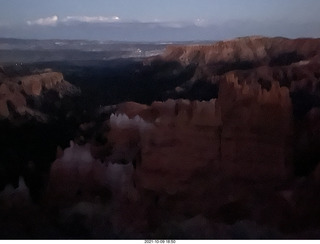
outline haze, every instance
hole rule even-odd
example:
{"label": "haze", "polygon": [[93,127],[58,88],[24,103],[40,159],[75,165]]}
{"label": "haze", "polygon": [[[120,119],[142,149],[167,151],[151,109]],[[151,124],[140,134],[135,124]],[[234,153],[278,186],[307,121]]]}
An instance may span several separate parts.
{"label": "haze", "polygon": [[59,0],[53,1],[29,0],[23,1],[12,0],[1,2],[0,17],[0,37],[48,39],[52,38],[65,39],[90,39],[128,41],[177,41],[200,40],[218,40],[250,35],[281,36],[292,38],[301,37],[320,37],[320,20],[317,16],[320,8],[320,1],[314,0],[284,0],[280,1],[274,0],[267,1],[263,0],[155,0],[119,0],[115,1],[107,0]]}

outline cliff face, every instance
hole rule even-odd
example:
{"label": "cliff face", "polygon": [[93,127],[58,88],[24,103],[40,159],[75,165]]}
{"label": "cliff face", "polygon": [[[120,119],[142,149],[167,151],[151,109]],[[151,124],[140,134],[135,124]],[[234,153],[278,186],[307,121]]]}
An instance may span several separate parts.
{"label": "cliff face", "polygon": [[62,74],[57,72],[50,72],[48,73],[44,73],[35,75],[31,75],[17,78],[21,81],[23,89],[27,95],[39,96],[41,93],[43,89],[44,89],[48,90],[53,89],[62,94],[68,92],[68,87],[69,89],[71,88],[71,84],[65,81]]}
{"label": "cliff face", "polygon": [[[317,133],[309,132],[317,130],[316,119],[309,113],[318,109],[320,102],[320,72],[320,40],[307,38],[296,39],[253,37],[246,37],[216,43],[211,45],[169,46],[164,54],[151,60],[150,65],[156,60],[166,62],[177,62],[187,68],[193,67],[194,72],[191,78],[178,86],[173,90],[167,92],[166,98],[185,98],[210,100],[217,97],[221,87],[230,76],[235,76],[242,87],[251,84],[255,87],[258,83],[264,90],[270,91],[275,85],[288,88],[292,104],[294,131],[293,140],[295,168],[297,174],[304,175],[309,174],[320,160],[320,155],[317,149],[320,145],[320,138]],[[309,158],[306,163],[305,157]]]}
{"label": "cliff face", "polygon": [[24,96],[22,94],[17,88],[18,88],[16,84],[14,84],[10,86],[10,84],[2,83],[0,87],[1,100],[0,101],[0,116],[5,117],[9,117],[10,114],[7,103],[10,102],[13,106],[16,111],[21,113],[25,112],[26,104],[26,100]]}
{"label": "cliff face", "polygon": [[[318,199],[314,194],[303,192],[295,178],[296,160],[297,151],[303,155],[316,153],[308,147],[310,141],[316,144],[315,136],[305,141],[305,135],[317,135],[318,108],[308,109],[302,116],[303,125],[297,129],[297,120],[301,119],[297,114],[302,114],[301,109],[297,104],[295,94],[305,91],[312,96],[317,96],[319,40],[291,40],[279,38],[270,39],[256,37],[240,39],[218,43],[211,46],[169,47],[166,53],[160,58],[164,62],[178,62],[185,66],[196,65],[194,77],[186,83],[194,85],[201,79],[210,84],[218,84],[219,92],[208,101],[181,99],[169,99],[163,102],[154,102],[149,106],[130,102],[117,105],[117,112],[110,117],[110,130],[107,134],[108,140],[112,147],[112,154],[105,159],[116,164],[132,163],[135,168],[128,173],[134,178],[126,182],[131,190],[123,196],[129,201],[119,209],[131,209],[140,206],[136,219],[153,219],[160,221],[164,218],[173,220],[179,216],[204,216],[205,222],[209,219],[214,222],[233,223],[245,219],[281,230],[293,231],[297,228],[303,228],[300,215],[314,211],[299,210],[301,206],[308,205],[307,198]],[[125,220],[125,216],[117,216],[123,221],[119,228],[125,229],[128,224]],[[169,217],[163,217],[167,212],[174,213]],[[157,225],[150,220],[147,226]],[[141,211],[148,208],[148,213]],[[180,88],[188,89],[187,85]],[[299,201],[300,196],[305,199]]]}
{"label": "cliff face", "polygon": [[[152,59],[149,61],[161,60],[165,62],[177,62],[186,67],[194,67],[193,77],[188,81],[178,86],[173,93],[178,97],[185,96],[196,87],[205,82],[207,87],[214,85],[219,85],[221,81],[225,79],[228,73],[234,73],[238,78],[240,83],[255,81],[262,85],[263,88],[269,90],[273,80],[277,80],[281,86],[285,86],[289,88],[291,93],[303,90],[313,96],[315,95],[320,75],[319,71],[320,67],[320,39],[303,38],[299,39],[274,38],[256,37],[246,37],[227,41],[218,42],[212,45],[168,46],[166,52],[161,56]],[[201,99],[201,92],[198,98]]]}
{"label": "cliff face", "polygon": [[210,45],[174,46],[176,45],[169,46],[161,58],[170,61],[176,60],[186,65],[192,63],[196,63],[200,65],[208,65],[216,63],[230,63],[247,61],[256,64],[267,64],[276,65],[276,63],[297,61],[307,59],[319,55],[320,43],[320,39],[303,38],[294,40],[282,38],[268,38],[256,36],[257,37],[246,37],[227,41],[223,41]]}
{"label": "cliff face", "polygon": [[[291,139],[293,133],[292,122],[292,106],[288,89],[275,83],[269,91],[262,89],[259,84],[239,84],[237,78],[231,75],[221,84],[218,98],[207,101],[192,101],[183,99],[154,102],[149,106],[131,102],[119,104],[115,113],[110,116],[109,124],[110,130],[105,134],[113,150],[102,163],[93,157],[96,151],[95,145],[80,146],[73,143],[61,153],[51,167],[47,198],[50,206],[61,208],[72,206],[70,216],[79,212],[88,218],[86,224],[91,223],[93,218],[108,218],[114,232],[136,237],[141,233],[149,233],[157,230],[165,232],[163,223],[177,223],[177,227],[189,238],[188,227],[195,237],[213,237],[218,230],[213,223],[222,223],[232,225],[243,219],[278,229],[291,224],[292,220],[286,217],[298,210],[289,206],[299,205],[296,199],[292,198],[291,187],[286,194],[284,186],[293,178]],[[204,229],[194,227],[200,224]],[[294,225],[299,218],[294,217]]]}
{"label": "cliff face", "polygon": [[229,76],[226,81],[220,85],[218,101],[221,108],[223,125],[222,130],[221,139],[222,161],[230,162],[226,165],[231,176],[238,177],[244,176],[244,177],[263,181],[264,179],[277,178],[285,178],[289,172],[286,168],[289,157],[290,140],[293,133],[293,126],[292,107],[288,89],[284,87],[280,87],[278,83],[274,82],[270,90],[261,89],[259,84],[248,84],[239,85],[237,79],[233,76]]}
{"label": "cliff face", "polygon": [[[198,214],[218,222],[231,223],[244,219],[291,231],[297,228],[303,228],[301,216],[314,210],[298,209],[308,204],[308,196],[318,202],[318,197],[310,192],[304,192],[295,178],[297,167],[307,167],[309,161],[302,163],[302,158],[316,161],[317,155],[315,150],[317,143],[319,112],[315,101],[318,95],[319,40],[302,39],[298,40],[256,38],[256,37],[223,42],[208,47],[169,47],[162,59],[171,62],[175,60],[185,65],[197,65],[195,75],[189,83],[196,84],[200,78],[219,85],[219,91],[217,97],[208,101],[192,101],[185,99],[170,99],[163,102],[154,102],[149,106],[132,103],[119,104],[117,113],[110,117],[110,130],[108,138],[113,147],[112,155],[108,159],[114,162],[134,162],[133,182],[140,198],[144,200],[143,206],[149,210],[152,217],[159,220],[164,212],[170,210],[177,214],[194,216]],[[315,98],[306,109],[304,97],[298,94],[305,93]],[[310,182],[315,182],[317,171],[310,178]],[[304,223],[312,224],[312,217]],[[242,64],[239,69],[239,62],[251,62]],[[305,199],[299,201],[300,196]],[[163,209],[158,211],[154,208]]]}
{"label": "cliff face", "polygon": [[152,192],[158,199],[158,208],[174,208],[176,213],[187,214],[207,213],[212,216],[217,216],[220,207],[229,202],[243,201],[247,204],[252,200],[250,194],[256,194],[252,184],[259,184],[265,189],[270,189],[287,181],[293,174],[291,158],[292,154],[290,140],[293,133],[292,122],[292,108],[288,89],[280,86],[275,82],[270,91],[261,88],[259,84],[240,85],[236,77],[230,76],[221,84],[218,98],[208,101],[170,100],[163,102],[154,102],[151,106],[142,108],[138,103],[133,110],[134,104],[120,106],[122,112],[111,116],[110,122],[111,128],[109,139],[113,144],[113,160],[125,157],[127,161],[134,161],[135,166],[134,181],[139,193],[143,196],[148,192]]}
{"label": "cliff face", "polygon": [[79,89],[70,84],[69,82],[65,81],[62,74],[57,72],[47,72],[45,73],[23,76],[6,77],[4,74],[1,78],[0,93],[0,117],[5,118],[12,117],[15,113],[23,116],[27,114],[33,116],[40,118],[44,118],[40,111],[35,107],[30,104],[30,100],[39,98],[48,92],[55,92],[61,98],[66,95],[74,95],[79,93]]}

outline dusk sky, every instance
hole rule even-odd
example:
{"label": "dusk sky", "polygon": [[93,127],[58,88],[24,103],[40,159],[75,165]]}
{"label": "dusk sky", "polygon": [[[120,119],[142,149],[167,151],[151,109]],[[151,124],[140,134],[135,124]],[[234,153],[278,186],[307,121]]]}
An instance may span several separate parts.
{"label": "dusk sky", "polygon": [[233,38],[238,36],[255,35],[295,37],[320,37],[320,18],[318,17],[320,8],[320,1],[316,0],[190,0],[53,0],[49,1],[41,0],[1,0],[0,19],[0,37],[30,38],[45,39],[49,38],[115,40],[128,41],[173,41],[196,40],[213,40]]}

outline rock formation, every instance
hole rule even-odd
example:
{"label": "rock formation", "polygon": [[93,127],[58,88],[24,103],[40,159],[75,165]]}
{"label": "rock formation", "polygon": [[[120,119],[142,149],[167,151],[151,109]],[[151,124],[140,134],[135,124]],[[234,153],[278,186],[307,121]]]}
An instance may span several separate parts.
{"label": "rock formation", "polygon": [[[109,202],[118,214],[111,216],[113,227],[119,231],[134,236],[140,231],[149,233],[157,229],[164,230],[163,222],[170,223],[182,232],[189,228],[194,229],[197,237],[206,233],[202,230],[195,230],[194,225],[201,221],[210,237],[219,231],[214,226],[218,223],[226,224],[231,231],[241,226],[249,226],[247,232],[264,227],[278,237],[287,232],[289,237],[297,228],[303,230],[301,216],[313,212],[304,210],[308,204],[306,200],[298,200],[302,195],[319,201],[314,194],[302,190],[305,183],[299,183],[299,179],[295,178],[295,157],[296,109],[293,93],[309,87],[308,82],[301,82],[308,77],[313,81],[312,87],[317,87],[318,40],[290,40],[278,38],[272,39],[254,37],[223,42],[205,47],[169,47],[167,52],[160,58],[166,62],[177,61],[186,66],[196,64],[195,76],[190,82],[195,84],[198,78],[219,85],[219,91],[216,97],[206,101],[183,99],[170,99],[163,101],[155,101],[149,106],[132,102],[123,103],[116,106],[116,112],[110,116],[109,122],[110,130],[105,134],[112,153],[105,158],[105,165],[116,165],[121,169],[132,167],[121,174],[126,180],[119,184],[119,189],[106,183],[113,177],[106,173],[96,179],[104,179],[99,184],[115,194],[125,191],[122,201]],[[318,110],[314,108],[306,113],[307,135],[317,132]],[[73,191],[73,197],[80,188],[82,192],[93,192],[79,182]],[[57,159],[52,168],[53,175],[60,177],[55,168],[62,159]],[[98,172],[107,172],[108,167],[100,165]],[[317,180],[319,173],[318,168],[312,176]],[[58,181],[51,181],[51,186],[60,186]],[[67,167],[64,161],[62,171],[67,172]],[[315,88],[311,88],[310,93],[316,94]],[[125,185],[126,191],[119,190]],[[72,173],[68,173],[74,177],[80,177]],[[93,182],[89,178],[83,181]],[[310,216],[308,224],[313,222]],[[130,225],[132,232],[127,231]],[[177,219],[182,220],[177,225]]]}
{"label": "rock formation", "polygon": [[38,111],[28,104],[27,99],[38,97],[44,94],[44,92],[53,91],[57,93],[60,98],[67,95],[74,95],[79,93],[79,89],[70,84],[69,82],[65,81],[62,74],[57,72],[46,72],[38,74],[23,76],[6,77],[1,78],[0,91],[0,118],[7,118],[13,115],[14,112],[22,116],[28,114],[32,116],[40,118],[44,118],[44,116]]}
{"label": "rock formation", "polygon": [[[63,150],[59,149],[57,155],[50,168],[48,184],[42,204],[55,224],[63,226],[62,230],[68,226],[76,226],[78,236],[121,238],[303,238],[320,236],[319,206],[320,172],[320,126],[320,95],[319,91],[320,39],[297,39],[249,37],[216,43],[212,45],[170,46],[162,56],[145,60],[147,74],[153,74],[155,67],[162,67],[166,74],[156,74],[147,85],[152,86],[154,82],[168,92],[165,96],[159,95],[150,105],[128,102],[98,108],[108,118],[98,130],[99,121],[83,121],[79,129],[93,134],[90,140],[79,140]],[[2,81],[0,88],[0,110],[3,117],[10,117],[14,113],[22,113],[29,108],[29,97],[42,97],[49,89],[64,97],[66,91],[74,91],[74,87],[68,85],[60,74],[52,72]],[[205,88],[205,99],[201,91],[194,97],[188,96],[187,89],[197,91],[198,87]],[[0,200],[13,192],[8,187],[0,196]],[[170,77],[158,79],[152,79],[161,75]],[[184,80],[176,83],[175,77]],[[172,82],[174,86],[161,83]],[[214,95],[209,88],[213,85]],[[178,84],[174,91],[169,90]],[[182,69],[188,70],[187,76]],[[176,72],[184,75],[175,76]]]}
{"label": "rock formation", "polygon": [[200,45],[180,46],[172,45],[168,47],[163,55],[164,59],[169,61],[176,60],[186,65],[191,63],[195,63],[199,65],[207,65],[220,63],[251,62],[254,64],[276,64],[286,60],[288,64],[313,57],[319,54],[320,40],[318,39],[303,38],[299,39],[274,38],[269,38],[257,36],[253,36],[218,42],[211,45]]}
{"label": "rock formation", "polygon": [[[290,140],[293,132],[292,123],[292,108],[288,89],[280,86],[275,81],[270,91],[261,88],[259,84],[240,85],[236,77],[230,76],[220,86],[219,97],[210,101],[168,100],[164,102],[154,102],[151,106],[142,108],[138,103],[135,110],[132,103],[128,106],[121,105],[120,108],[129,107],[130,117],[125,114],[126,110],[122,109],[120,115],[111,115],[109,139],[113,146],[113,160],[123,158],[127,161],[133,161],[135,165],[134,180],[139,193],[144,198],[152,193],[156,201],[156,207],[173,210],[176,214],[193,215],[201,213],[217,219],[222,206],[240,201],[246,206],[251,202],[256,191],[253,184],[257,184],[265,190],[270,191],[273,187],[278,186],[290,179],[293,174],[291,158],[292,154]],[[248,209],[242,209],[232,217],[234,221],[241,218],[241,211],[247,214]],[[136,114],[131,113],[136,110]]]}
{"label": "rock formation", "polygon": [[314,96],[316,92],[318,85],[320,62],[320,39],[302,38],[298,39],[274,38],[258,37],[247,37],[231,40],[218,42],[211,45],[169,45],[163,55],[147,60],[151,65],[153,61],[173,62],[177,62],[186,67],[195,66],[195,70],[192,78],[176,88],[175,94],[183,94],[194,87],[200,81],[204,81],[209,84],[218,84],[223,80],[228,73],[235,73],[239,80],[240,85],[244,82],[251,83],[251,81],[260,83],[267,90],[271,88],[271,84],[273,80],[277,80],[281,86],[287,86],[291,92],[304,91]]}
{"label": "rock formation", "polygon": [[[239,84],[236,76],[230,75],[221,84],[218,98],[207,101],[191,101],[184,99],[155,102],[148,106],[131,102],[119,104],[117,112],[109,117],[110,130],[106,135],[113,148],[111,154],[105,158],[105,163],[101,163],[92,157],[92,149],[89,145],[79,146],[72,143],[54,163],[51,168],[48,192],[49,205],[64,207],[83,201],[101,206],[109,206],[113,211],[103,214],[112,221],[113,231],[137,238],[139,231],[150,233],[155,227],[165,231],[164,222],[175,223],[182,232],[189,228],[196,230],[194,236],[199,238],[200,232],[210,238],[218,231],[213,223],[235,224],[244,219],[252,221],[244,225],[260,223],[279,230],[288,224],[285,214],[292,200],[291,195],[281,190],[282,186],[291,181],[293,176],[291,138],[293,133],[292,120],[292,105],[287,87],[280,87],[276,80],[269,91],[262,88],[260,84]],[[198,219],[205,222],[206,234],[195,227]],[[90,217],[93,210],[83,210]],[[280,210],[277,215],[272,215],[276,208]],[[182,217],[181,223],[173,222]],[[224,228],[234,228],[230,226]]]}
{"label": "rock formation", "polygon": [[[319,47],[320,43],[320,39],[302,38],[298,39],[274,38],[269,38],[256,36],[250,37],[239,38],[232,40],[218,42],[211,45],[188,45],[190,46],[174,45],[168,46],[167,50],[163,55],[149,59],[149,64],[152,65],[154,61],[173,62],[177,62],[188,68],[193,67],[194,71],[192,78],[182,83],[173,90],[167,92],[168,95],[163,97],[201,99],[209,100],[213,98],[217,98],[222,86],[226,84],[223,82],[231,76],[237,77],[238,83],[242,86],[250,85],[255,86],[258,84],[264,89],[268,91],[276,86],[285,87],[289,88],[289,94],[292,105],[294,133],[293,137],[294,157],[296,173],[302,175],[310,174],[313,169],[320,160],[320,156],[316,148],[320,146],[320,137],[309,135],[307,141],[304,139],[307,132],[305,127],[309,122],[308,113],[313,109],[318,109],[320,102],[320,79],[320,51]],[[302,158],[309,157],[307,162]]]}

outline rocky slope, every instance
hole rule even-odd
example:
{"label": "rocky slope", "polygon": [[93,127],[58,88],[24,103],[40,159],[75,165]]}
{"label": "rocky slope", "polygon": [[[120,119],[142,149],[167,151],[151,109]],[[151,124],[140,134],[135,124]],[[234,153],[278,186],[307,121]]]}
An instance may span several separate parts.
{"label": "rocky slope", "polygon": [[[77,125],[76,116],[73,115],[80,93],[79,89],[63,79],[63,74],[49,70],[30,72],[11,72],[5,66],[0,74],[0,131],[1,135],[0,142],[0,153],[1,157],[0,162],[0,188],[2,189],[7,184],[11,184],[16,187],[18,183],[19,177],[23,176],[30,191],[33,200],[39,198],[44,187],[45,177],[52,162],[55,159],[57,146],[61,146],[65,147],[65,143],[74,138]],[[77,116],[81,116],[80,112]]]}
{"label": "rocky slope", "polygon": [[[169,46],[163,55],[146,61],[151,67],[154,62],[176,62],[185,67],[194,70],[192,77],[172,90],[168,90],[162,97],[166,98],[176,98],[202,99],[209,100],[218,96],[220,84],[231,75],[236,76],[240,85],[258,83],[263,88],[269,91],[276,81],[281,87],[288,87],[292,105],[294,130],[293,141],[295,154],[294,159],[297,168],[296,173],[302,175],[309,174],[320,160],[320,156],[317,149],[320,145],[319,133],[316,125],[320,100],[320,72],[320,39],[302,38],[298,39],[270,38],[254,36],[219,42],[211,45]],[[303,158],[308,157],[307,163]]]}
{"label": "rocky slope", "polygon": [[[133,206],[145,206],[149,212],[141,214],[140,218],[149,220],[148,226],[159,226],[162,221],[172,221],[182,216],[201,216],[201,222],[207,222],[203,230],[194,230],[194,234],[199,236],[208,234],[204,229],[211,228],[211,237],[219,232],[212,223],[235,224],[244,220],[251,221],[259,226],[268,226],[270,233],[289,236],[308,236],[305,231],[318,225],[311,213],[318,214],[317,209],[305,207],[310,203],[308,199],[318,202],[315,166],[320,160],[317,148],[319,148],[318,117],[318,105],[319,64],[320,39],[304,39],[292,40],[280,38],[271,38],[251,37],[227,41],[208,46],[169,47],[164,55],[153,60],[149,65],[156,60],[166,62],[178,62],[187,67],[191,65],[196,66],[193,78],[185,82],[193,85],[201,81],[218,85],[219,91],[216,97],[213,93],[211,101],[192,101],[183,99],[154,102],[148,107],[142,105],[129,103],[120,105],[116,114],[110,117],[111,130],[108,134],[109,142],[113,143],[113,155],[108,159],[117,162],[132,162],[134,166],[132,185],[134,185],[140,200],[131,200]],[[296,177],[302,174],[309,175],[307,179]],[[186,84],[182,89],[189,89]],[[124,220],[122,228],[126,229]],[[180,231],[185,228],[179,225]]]}
{"label": "rocky slope", "polygon": [[[275,83],[269,91],[262,89],[258,83],[249,85],[239,85],[236,77],[230,76],[221,84],[218,98],[209,101],[169,100],[165,102],[155,102],[149,107],[143,107],[139,104],[126,106],[122,105],[118,114],[110,117],[111,130],[109,134],[109,140],[114,143],[114,149],[113,156],[118,155],[126,160],[135,162],[134,182],[139,193],[145,198],[149,198],[151,191],[156,201],[156,206],[161,209],[169,209],[176,214],[189,215],[203,214],[207,217],[219,219],[221,207],[230,204],[240,207],[245,206],[245,209],[237,210],[227,221],[236,221],[246,217],[259,222],[262,212],[254,213],[246,207],[252,201],[260,201],[253,196],[257,193],[254,185],[259,185],[261,191],[270,191],[290,180],[293,175],[293,168],[290,164],[292,155],[290,139],[293,133],[292,120],[292,109],[288,89]],[[281,194],[275,192],[271,194]]]}
{"label": "rocky slope", "polygon": [[239,79],[239,83],[246,82],[253,80],[258,81],[265,89],[270,89],[272,80],[277,80],[282,85],[294,88],[297,82],[307,90],[306,78],[312,81],[319,79],[320,45],[320,39],[301,38],[301,39],[270,38],[255,36],[257,37],[247,37],[231,40],[219,42],[211,45],[198,45],[182,46],[172,45],[167,48],[163,55],[145,61],[146,65],[161,61],[168,62],[176,62],[181,64],[185,67],[195,67],[193,78],[176,88],[176,93],[181,95],[186,94],[198,83],[203,81],[209,84],[219,84],[227,72],[236,72]]}
{"label": "rocky slope", "polygon": [[45,120],[46,116],[44,111],[39,111],[41,105],[36,105],[31,101],[38,100],[42,95],[42,97],[49,92],[55,92],[60,99],[66,95],[70,95],[73,96],[79,94],[80,90],[69,83],[70,82],[65,81],[62,74],[57,72],[45,72],[43,73],[21,76],[17,75],[12,77],[8,77],[4,73],[1,78],[0,91],[0,116],[2,119],[7,118],[12,118],[16,114],[23,116],[28,114],[39,119]]}
{"label": "rocky slope", "polygon": [[320,43],[320,39],[300,38],[302,39],[288,39],[279,37],[271,38],[256,36],[246,37],[231,40],[223,41],[210,45],[201,45],[179,46],[172,45],[168,47],[163,55],[163,58],[168,61],[177,60],[185,65],[192,63],[196,63],[199,65],[208,65],[218,63],[250,62],[254,65],[268,64],[273,65],[288,63],[288,64],[313,57],[319,54]]}
{"label": "rocky slope", "polygon": [[[183,99],[154,102],[149,106],[131,102],[123,103],[115,106],[116,112],[110,116],[109,125],[111,131],[105,132],[108,143],[98,149],[94,144],[79,146],[72,143],[52,165],[47,196],[50,208],[72,209],[72,217],[81,212],[85,219],[84,225],[87,230],[99,214],[109,221],[107,226],[101,223],[98,228],[109,228],[110,236],[133,237],[161,237],[189,238],[193,237],[220,238],[242,237],[247,238],[307,238],[311,235],[318,236],[318,224],[312,214],[318,215],[316,208],[308,208],[309,200],[319,202],[316,192],[318,188],[317,173],[312,174],[307,180],[294,175],[293,146],[294,125],[292,104],[288,87],[280,87],[275,80],[269,90],[263,89],[259,83],[239,84],[239,79],[230,73],[221,83],[218,98],[207,101],[192,101]],[[103,157],[96,152],[107,150],[107,145],[112,145],[112,152]],[[96,160],[102,158],[103,164]]]}

